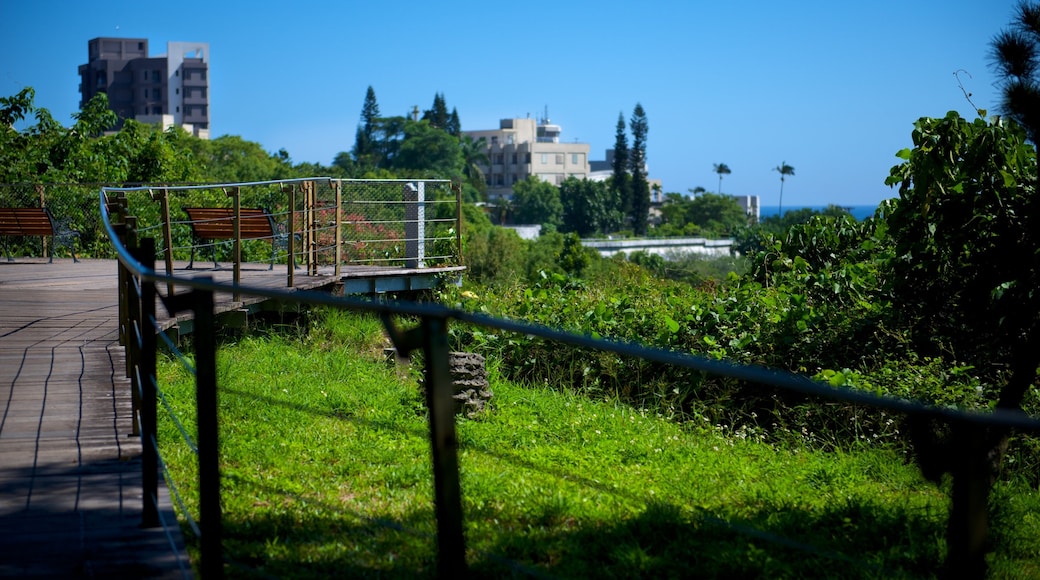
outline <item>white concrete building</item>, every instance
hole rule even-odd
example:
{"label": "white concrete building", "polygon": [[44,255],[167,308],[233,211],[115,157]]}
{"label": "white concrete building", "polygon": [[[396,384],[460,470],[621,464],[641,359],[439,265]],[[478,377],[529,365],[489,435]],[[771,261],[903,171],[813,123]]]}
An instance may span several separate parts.
{"label": "white concrete building", "polygon": [[561,127],[544,118],[538,122],[529,118],[501,119],[499,129],[463,131],[463,134],[477,140],[484,138],[487,144],[489,164],[482,167],[488,187],[488,200],[511,199],[513,185],[533,175],[544,181],[559,186],[568,176],[583,179],[590,178],[589,155],[590,146],[586,143],[566,143],[560,141]]}

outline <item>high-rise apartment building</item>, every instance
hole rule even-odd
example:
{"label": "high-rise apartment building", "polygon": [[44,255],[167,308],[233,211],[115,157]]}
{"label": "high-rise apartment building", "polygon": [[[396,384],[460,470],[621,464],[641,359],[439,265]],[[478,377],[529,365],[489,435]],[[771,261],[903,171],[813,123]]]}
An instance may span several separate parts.
{"label": "high-rise apartment building", "polygon": [[126,119],[134,119],[144,123],[161,124],[163,128],[178,125],[198,137],[209,138],[209,47],[208,43],[167,42],[167,54],[153,57],[148,57],[148,40],[141,39],[99,37],[88,41],[88,63],[79,66],[81,102],[81,108],[97,93],[107,93],[110,107],[120,118],[120,124]]}
{"label": "high-rise apartment building", "polygon": [[537,122],[531,118],[500,119],[500,127],[496,130],[463,131],[463,134],[477,140],[483,137],[487,143],[489,164],[480,167],[485,173],[489,200],[512,198],[512,185],[533,175],[547,182],[559,186],[567,177],[588,178],[590,174],[588,155],[590,148],[588,143],[564,143],[559,140],[562,129],[545,118]]}

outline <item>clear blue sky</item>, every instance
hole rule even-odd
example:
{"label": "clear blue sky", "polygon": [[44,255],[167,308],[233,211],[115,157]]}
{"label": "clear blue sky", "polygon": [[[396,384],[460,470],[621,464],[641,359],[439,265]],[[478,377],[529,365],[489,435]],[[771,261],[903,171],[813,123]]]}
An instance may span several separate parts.
{"label": "clear blue sky", "polygon": [[713,164],[723,162],[733,170],[721,184],[724,193],[761,195],[763,205],[777,205],[779,174],[771,169],[786,161],[796,169],[784,187],[784,205],[872,204],[896,194],[883,183],[899,149],[909,147],[913,121],[922,116],[941,116],[951,109],[974,118],[953,74],[958,69],[977,106],[996,112],[998,99],[989,62],[989,41],[1011,21],[1015,0],[735,1],[581,1],[523,4],[505,2],[217,1],[180,3],[126,1],[0,0],[0,95],[11,96],[26,86],[35,87],[38,103],[67,125],[79,104],[77,65],[87,62],[87,41],[100,36],[148,38],[152,55],[164,54],[168,40],[210,43],[211,129],[213,136],[229,134],[260,143],[269,152],[285,148],[294,160],[330,164],[336,153],[351,149],[367,86],[374,86],[382,115],[406,114],[414,105],[429,109],[437,91],[458,111],[464,130],[497,128],[500,118],[539,116],[547,106],[551,121],[562,126],[564,140],[590,143],[592,159],[600,159],[613,144],[618,113],[629,119],[636,102],[643,103],[649,122],[647,155],[651,177],[662,179],[666,193],[719,187]]}

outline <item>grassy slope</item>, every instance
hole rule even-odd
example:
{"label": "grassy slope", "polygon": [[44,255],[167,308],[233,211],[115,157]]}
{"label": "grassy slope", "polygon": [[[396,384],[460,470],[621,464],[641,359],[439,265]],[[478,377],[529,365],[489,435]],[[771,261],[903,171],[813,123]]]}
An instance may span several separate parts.
{"label": "grassy slope", "polygon": [[[479,420],[459,419],[460,459],[470,567],[481,576],[535,573],[563,577],[931,577],[942,560],[947,497],[894,454],[880,450],[841,454],[775,447],[715,425],[683,425],[608,401],[593,401],[540,386],[520,386],[498,380],[492,367],[493,409]],[[425,420],[414,374],[382,363],[378,322],[336,315],[328,324],[300,340],[282,338],[248,339],[222,349],[219,358],[226,549],[230,557],[248,569],[280,577],[432,575],[435,569],[431,475]],[[1040,572],[1040,524],[1036,497],[999,489],[1003,499],[994,568],[998,576],[1021,577]],[[168,420],[161,434],[165,456],[184,495],[193,497],[193,460]],[[172,361],[163,366],[160,383],[182,420],[190,424],[193,416],[190,380]],[[233,567],[229,573],[250,576],[254,573]]]}

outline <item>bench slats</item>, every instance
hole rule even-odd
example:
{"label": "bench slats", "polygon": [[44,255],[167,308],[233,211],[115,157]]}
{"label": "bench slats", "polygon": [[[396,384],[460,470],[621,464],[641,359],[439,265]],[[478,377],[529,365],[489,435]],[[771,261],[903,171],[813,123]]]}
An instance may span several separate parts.
{"label": "bench slats", "polygon": [[[202,239],[230,239],[234,238],[233,210],[224,208],[183,208],[191,221],[191,226],[196,236]],[[272,238],[274,234],[271,217],[265,210],[253,208],[241,208],[240,236],[244,239]]]}
{"label": "bench slats", "polygon": [[[235,213],[233,208],[187,208],[181,208],[188,215],[193,236],[199,240],[234,240],[234,219]],[[239,231],[241,239],[269,239],[272,245],[271,269],[274,264],[276,248],[274,219],[264,208],[240,208],[240,226]],[[188,269],[193,269],[195,248],[193,245]],[[214,267],[217,267],[216,248],[212,248],[214,260]]]}
{"label": "bench slats", "polygon": [[[0,207],[0,237],[28,236],[51,237],[53,241],[50,252],[50,261],[53,261],[53,246],[59,244],[66,246],[71,251],[74,262],[78,262],[72,240],[79,237],[80,233],[68,227],[65,222],[57,221],[47,208],[18,208]],[[8,261],[13,261],[5,240],[4,246],[8,254]]]}
{"label": "bench slats", "polygon": [[52,236],[54,232],[51,219],[46,210],[42,208],[0,208],[0,235],[9,236]]}

